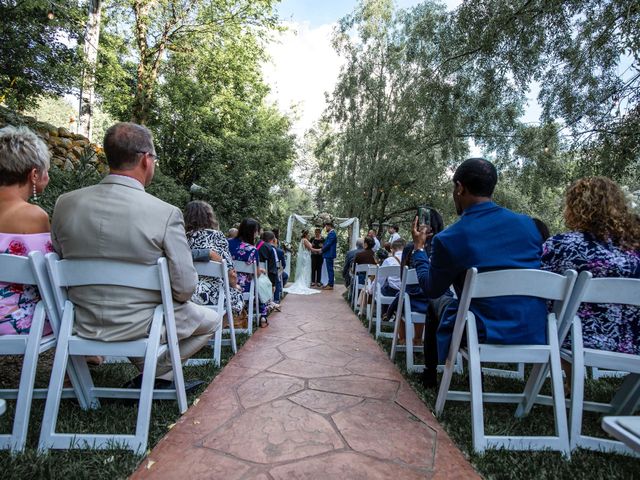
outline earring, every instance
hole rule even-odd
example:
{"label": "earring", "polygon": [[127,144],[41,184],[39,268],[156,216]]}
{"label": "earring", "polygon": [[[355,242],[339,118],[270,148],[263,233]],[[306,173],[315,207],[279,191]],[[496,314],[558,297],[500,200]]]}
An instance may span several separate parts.
{"label": "earring", "polygon": [[33,194],[32,196],[34,201],[36,201],[38,200],[36,186],[35,182],[33,182]]}

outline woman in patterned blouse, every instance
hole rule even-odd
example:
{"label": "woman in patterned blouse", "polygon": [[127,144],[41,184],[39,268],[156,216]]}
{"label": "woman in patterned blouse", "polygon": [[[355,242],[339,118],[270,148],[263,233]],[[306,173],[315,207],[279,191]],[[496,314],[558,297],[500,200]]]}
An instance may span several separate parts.
{"label": "woman in patterned blouse", "polygon": [[[570,268],[579,271],[590,271],[594,277],[615,277],[640,278],[640,223],[636,215],[632,212],[620,187],[610,179],[603,177],[588,177],[577,181],[569,187],[566,193],[564,217],[569,232],[551,237],[543,244],[542,268],[559,274]],[[640,308],[634,306],[605,304],[583,304],[577,314],[581,318],[585,348],[640,355]]]}
{"label": "woman in patterned blouse", "polygon": [[[211,205],[203,201],[191,201],[186,205],[184,213],[185,227],[188,243],[191,249],[207,249],[211,251],[210,258],[215,261],[226,260],[230,284],[231,304],[234,314],[241,313],[244,304],[242,293],[237,287],[237,278],[229,248],[228,241],[222,232],[218,230],[219,225]],[[217,305],[222,284],[222,279],[201,276],[192,297],[192,302],[203,305]]]}

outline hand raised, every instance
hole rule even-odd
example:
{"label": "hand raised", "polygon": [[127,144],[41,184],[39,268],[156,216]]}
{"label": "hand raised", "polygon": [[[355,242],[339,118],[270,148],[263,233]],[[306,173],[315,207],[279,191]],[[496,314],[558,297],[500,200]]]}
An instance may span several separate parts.
{"label": "hand raised", "polygon": [[413,223],[412,232],[412,236],[414,244],[414,249],[420,249],[424,248],[427,242],[433,235],[431,227],[428,225],[418,225],[418,216],[416,216]]}

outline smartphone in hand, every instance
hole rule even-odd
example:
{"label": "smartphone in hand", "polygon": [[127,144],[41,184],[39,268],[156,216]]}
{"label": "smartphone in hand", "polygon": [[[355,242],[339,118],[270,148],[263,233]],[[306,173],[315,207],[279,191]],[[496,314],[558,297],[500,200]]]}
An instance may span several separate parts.
{"label": "smartphone in hand", "polygon": [[430,226],[430,208],[426,206],[421,206],[417,208],[418,225],[418,229],[421,225],[425,225]]}

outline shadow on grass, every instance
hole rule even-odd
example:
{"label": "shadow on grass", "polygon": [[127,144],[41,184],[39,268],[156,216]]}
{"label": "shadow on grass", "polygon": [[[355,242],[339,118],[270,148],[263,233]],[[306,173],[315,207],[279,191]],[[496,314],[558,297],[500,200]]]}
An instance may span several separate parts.
{"label": "shadow on grass", "polygon": [[[447,401],[442,415],[438,419],[449,435],[483,477],[493,479],[565,479],[569,480],[588,479],[640,479],[640,459],[623,455],[604,453],[580,449],[573,452],[571,460],[567,461],[557,452],[548,451],[532,452],[526,451],[488,450],[482,456],[473,452],[472,447],[470,403]],[[514,417],[516,404],[490,404],[485,406],[484,413],[485,433],[489,435],[554,435],[554,420],[552,406],[535,405],[530,415],[521,419]],[[437,391],[423,389],[419,375],[407,373],[404,353],[397,353],[395,362],[408,382],[429,409],[434,411]],[[585,381],[585,398],[596,401],[610,401],[622,379],[602,379],[597,381],[589,380]],[[487,392],[523,392],[525,383],[521,381],[484,375],[482,388]],[[600,427],[602,416],[592,412],[584,412],[583,433],[606,438],[606,434]],[[468,390],[469,382],[468,371],[465,363],[465,374],[454,375],[451,386],[453,390]],[[378,338],[377,342],[388,355],[391,349],[391,339]],[[551,390],[548,380],[541,393],[549,395]],[[424,363],[420,355],[416,355],[417,363]],[[363,325],[368,328],[367,321],[361,318]],[[514,369],[513,365],[499,367]],[[528,375],[530,368],[526,368],[524,375]]]}
{"label": "shadow on grass", "polygon": [[[6,450],[0,451],[0,479],[62,479],[71,480],[88,478],[95,479],[126,479],[138,466],[144,455],[118,449],[96,450],[53,451],[39,456],[36,450],[45,400],[33,400],[26,451],[13,456]],[[104,433],[134,433],[138,407],[118,404],[104,404],[99,410],[83,411],[74,400],[63,398],[59,413],[57,431]],[[176,401],[153,401],[148,448],[153,448],[180,416]],[[131,363],[101,365],[92,369],[95,385],[119,387],[138,373]],[[206,383],[187,397],[190,406],[228,362],[231,356],[231,347],[222,347],[221,367],[217,368],[211,364],[184,368],[185,379],[199,378]],[[21,359],[3,357],[0,361],[0,371],[4,372],[0,387],[5,388],[15,387],[20,371]],[[51,352],[41,355],[36,383],[37,388],[47,387],[52,361]],[[7,411],[0,419],[0,433],[10,433],[15,409],[15,401],[8,401]],[[238,349],[248,340],[248,335],[238,335]],[[198,357],[211,357],[211,349],[207,347],[199,353]]]}

